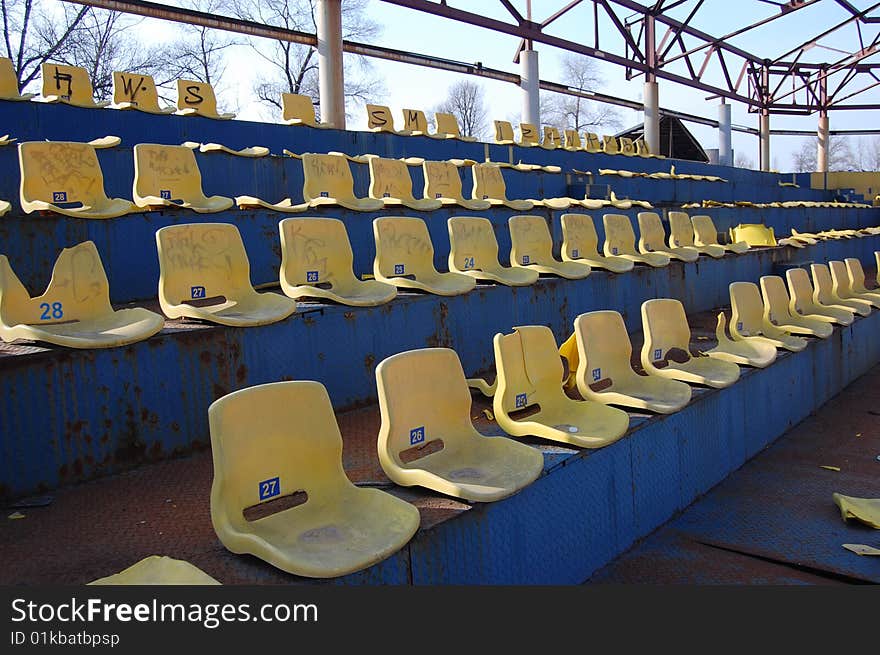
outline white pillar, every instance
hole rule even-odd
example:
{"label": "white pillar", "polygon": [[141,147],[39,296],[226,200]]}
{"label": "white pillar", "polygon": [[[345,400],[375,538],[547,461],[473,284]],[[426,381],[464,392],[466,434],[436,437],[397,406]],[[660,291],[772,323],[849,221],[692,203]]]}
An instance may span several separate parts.
{"label": "white pillar", "polygon": [[828,156],[830,148],[829,135],[829,119],[827,114],[819,116],[818,123],[817,156],[817,172],[828,172]]}
{"label": "white pillar", "polygon": [[719,133],[719,164],[729,166],[733,166],[732,141],[731,116],[731,105],[726,103],[721,103],[718,109]]}
{"label": "white pillar", "polygon": [[338,129],[345,129],[345,111],[341,11],[341,0],[317,0],[316,12],[317,42],[319,73],[319,86],[321,117],[322,122],[331,124]]}
{"label": "white pillar", "polygon": [[522,101],[522,121],[540,127],[539,65],[538,54],[537,50],[525,49],[520,54]]}
{"label": "white pillar", "polygon": [[771,167],[770,162],[770,117],[768,112],[763,112],[760,117],[760,170],[765,171],[769,171]]}
{"label": "white pillar", "polygon": [[651,153],[660,153],[660,148],[659,105],[659,96],[658,83],[655,81],[644,83],[644,139]]}

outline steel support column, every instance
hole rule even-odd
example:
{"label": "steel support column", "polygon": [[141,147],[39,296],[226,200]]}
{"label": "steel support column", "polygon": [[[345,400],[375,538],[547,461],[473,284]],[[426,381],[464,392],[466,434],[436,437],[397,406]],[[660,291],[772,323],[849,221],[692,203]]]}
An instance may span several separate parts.
{"label": "steel support column", "polygon": [[719,151],[719,164],[729,166],[734,164],[732,151],[731,108],[730,104],[722,102],[718,108]]}
{"label": "steel support column", "polygon": [[522,121],[540,127],[540,87],[538,51],[530,49],[525,49],[520,53],[521,79],[520,85],[522,89]]}
{"label": "steel support column", "polygon": [[648,13],[645,17],[645,49],[648,68],[646,74],[643,94],[644,112],[644,139],[651,153],[660,153],[659,103],[659,89],[655,73],[656,61],[655,28],[654,16]]}
{"label": "steel support column", "polygon": [[331,124],[338,129],[345,129],[345,111],[341,9],[341,0],[317,0],[316,17],[320,104],[322,122]]}

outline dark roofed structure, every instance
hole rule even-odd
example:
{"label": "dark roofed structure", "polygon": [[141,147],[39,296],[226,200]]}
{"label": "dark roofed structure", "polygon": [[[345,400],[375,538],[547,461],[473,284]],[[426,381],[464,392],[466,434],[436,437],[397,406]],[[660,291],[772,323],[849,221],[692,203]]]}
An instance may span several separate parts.
{"label": "dark roofed structure", "polygon": [[[697,140],[678,118],[662,114],[659,121],[660,139],[660,151],[656,153],[667,157],[708,163],[709,159],[707,154]],[[616,137],[627,137],[634,140],[643,139],[644,123],[618,133]]]}

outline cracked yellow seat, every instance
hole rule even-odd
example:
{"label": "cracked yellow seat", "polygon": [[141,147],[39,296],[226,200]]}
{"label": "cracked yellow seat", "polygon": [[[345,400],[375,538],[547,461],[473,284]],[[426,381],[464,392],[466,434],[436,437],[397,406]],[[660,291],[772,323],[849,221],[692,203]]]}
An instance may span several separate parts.
{"label": "cracked yellow seat", "polygon": [[631,363],[632,345],[621,314],[611,309],[580,314],[574,321],[574,333],[560,348],[560,354],[567,359],[570,373],[566,387],[576,386],[580,394],[584,399],[666,414],[678,411],[690,401],[692,393],[690,386],[683,382],[656,376],[640,375],[633,370]]}
{"label": "cracked yellow seat", "polygon": [[489,209],[492,205],[486,200],[477,200],[465,199],[462,194],[462,182],[456,165],[450,161],[426,161],[422,162],[424,182],[424,197],[440,200],[443,205],[458,205],[473,211],[479,211]]}
{"label": "cracked yellow seat", "polygon": [[764,321],[788,333],[826,338],[833,333],[833,325],[827,322],[792,313],[790,307],[791,301],[782,277],[773,275],[765,275],[760,278],[760,285],[764,307]]}
{"label": "cracked yellow seat", "polygon": [[540,450],[505,437],[486,437],[476,430],[471,420],[472,401],[469,388],[457,354],[449,348],[427,348],[399,353],[382,361],[376,369],[376,375],[381,421],[378,439],[378,457],[383,470],[392,481],[403,486],[420,486],[448,495],[474,502],[496,501],[512,495],[535,480],[542,472],[544,459]]}
{"label": "cracked yellow seat", "polygon": [[394,122],[390,108],[386,106],[367,103],[365,107],[367,114],[367,125],[369,130],[375,132],[385,132],[395,134],[403,134],[394,128]]}
{"label": "cracked yellow seat", "polygon": [[750,247],[761,246],[774,246],[778,245],[773,228],[762,224],[740,224],[735,227],[730,228],[730,236],[732,242],[736,242],[745,241]]}
{"label": "cracked yellow seat", "polygon": [[409,173],[408,165],[402,160],[377,157],[370,157],[368,161],[370,176],[369,197],[381,200],[385,206],[397,207],[402,206],[421,211],[429,211],[442,208],[442,201],[432,198],[415,199],[412,192],[412,180]]}
{"label": "cracked yellow seat", "polygon": [[[864,276],[859,259],[849,258],[844,261],[832,260],[828,264],[832,279],[833,291],[841,298],[846,300],[866,302],[873,307],[880,308],[880,294],[867,292],[867,289],[863,292],[856,291],[852,286],[853,278],[864,288]],[[855,272],[855,278],[852,277]]]}
{"label": "cracked yellow seat", "polygon": [[541,146],[540,139],[540,133],[536,125],[530,123],[522,122],[519,124],[520,134],[520,142],[517,144],[524,147],[532,147]]}
{"label": "cracked yellow seat", "polygon": [[608,135],[602,135],[602,151],[608,154],[619,154],[620,150],[618,141],[614,136]]}
{"label": "cracked yellow seat", "polygon": [[152,114],[171,114],[176,110],[172,107],[160,107],[157,89],[153,77],[146,74],[113,71],[113,100],[110,108],[124,110],[135,110]]}
{"label": "cracked yellow seat", "polygon": [[187,116],[198,116],[220,120],[229,120],[235,118],[235,113],[219,113],[217,107],[216,96],[212,85],[208,83],[194,80],[177,79],[177,108],[176,115]]}
{"label": "cracked yellow seat", "polygon": [[790,300],[790,310],[792,314],[800,315],[813,320],[817,320],[829,323],[837,323],[841,325],[850,325],[854,320],[854,314],[853,310],[840,306],[827,306],[816,302],[814,290],[810,281],[809,275],[804,268],[797,267],[786,270],[786,278]]}
{"label": "cracked yellow seat", "polygon": [[40,101],[51,103],[61,103],[86,108],[102,108],[108,106],[110,101],[95,102],[93,95],[93,87],[87,70],[82,67],[45,62],[40,65],[42,82]]}
{"label": "cracked yellow seat", "polygon": [[639,239],[638,244],[639,252],[643,254],[658,253],[667,255],[671,258],[686,262],[692,262],[698,260],[700,252],[693,246],[666,246],[667,237],[659,215],[655,212],[639,212],[637,216],[639,227]]}
{"label": "cracked yellow seat", "polygon": [[27,101],[36,96],[32,93],[20,94],[18,79],[15,73],[11,59],[8,57],[0,57],[0,100],[17,101]]}
{"label": "cracked yellow seat", "polygon": [[407,217],[381,217],[373,220],[373,228],[376,250],[374,262],[374,273],[375,279],[395,286],[400,289],[413,289],[444,296],[460,295],[471,291],[476,286],[476,278],[457,272],[438,272],[434,266],[434,248],[425,222],[421,218]]}
{"label": "cracked yellow seat", "polygon": [[655,267],[662,267],[668,265],[670,261],[669,255],[662,253],[646,253],[640,254],[636,252],[635,247],[636,238],[629,217],[622,214],[607,213],[602,216],[605,235],[605,240],[603,246],[603,254],[607,257],[613,256],[629,260],[635,263],[643,263]]}
{"label": "cracked yellow seat", "polygon": [[303,153],[302,161],[304,175],[303,198],[312,207],[335,205],[358,211],[378,211],[384,207],[383,200],[374,198],[357,198],[354,193],[354,182],[349,163],[342,154],[333,154]]}
{"label": "cracked yellow seat", "polygon": [[880,289],[876,288],[872,290],[868,290],[865,286],[865,275],[860,260],[856,258],[845,258],[844,261],[847,271],[849,282],[849,288],[856,297],[870,300],[875,307],[878,307],[876,301],[880,300]]}
{"label": "cracked yellow seat", "polygon": [[448,259],[449,270],[467,275],[479,280],[490,281],[509,286],[526,286],[538,281],[539,272],[530,268],[522,267],[504,267],[499,263],[498,254],[499,249],[493,226],[489,220],[483,217],[456,216],[448,218],[447,225],[451,247]]}
{"label": "cracked yellow seat", "polygon": [[579,261],[559,261],[554,258],[552,252],[552,239],[547,222],[543,217],[531,215],[516,215],[508,219],[511,240],[510,263],[512,267],[526,267],[539,273],[553,275],[574,280],[586,278],[592,272],[589,263]]}
{"label": "cracked yellow seat", "polygon": [[584,137],[585,137],[584,148],[587,152],[594,153],[602,152],[602,143],[597,133],[593,132],[585,132]]}
{"label": "cracked yellow seat", "polygon": [[478,140],[475,137],[462,135],[460,129],[456,116],[453,114],[445,112],[435,112],[434,116],[436,125],[436,130],[438,135],[448,138],[452,138],[468,142],[474,142]]}
{"label": "cracked yellow seat", "polygon": [[739,378],[740,372],[737,364],[701,354],[693,357],[690,350],[691,334],[684,308],[679,300],[667,298],[646,300],[641,307],[644,342],[641,352],[641,362],[644,369],[648,374],[718,388],[723,388],[731,385]]}
{"label": "cracked yellow seat", "polygon": [[634,144],[632,139],[628,137],[620,137],[618,141],[619,141],[619,153],[628,156],[637,156],[636,148]]}
{"label": "cracked yellow seat", "polygon": [[202,187],[202,178],[193,150],[186,146],[178,146],[141,143],[134,146],[134,171],[133,196],[135,204],[139,207],[152,209],[175,208],[190,209],[198,213],[214,213],[224,211],[232,207],[234,199],[217,195],[205,196]]}
{"label": "cracked yellow seat", "polygon": [[757,283],[743,282],[730,282],[729,291],[731,306],[731,312],[730,333],[734,340],[761,341],[767,342],[777,348],[782,348],[796,353],[806,348],[808,342],[805,338],[794,336],[764,321],[764,306]]}
{"label": "cracked yellow seat", "polygon": [[210,507],[212,526],[223,545],[234,554],[251,554],[288,573],[313,578],[335,577],[361,570],[389,557],[409,542],[419,527],[419,511],[412,505],[382,490],[356,487],[347,476],[342,463],[343,442],[327,391],[322,384],[312,381],[286,381],[259,385],[233,392],[213,402],[208,411],[213,467]]}
{"label": "cracked yellow seat", "polygon": [[635,262],[621,257],[600,255],[598,251],[598,237],[591,215],[576,213],[566,213],[561,216],[561,222],[563,237],[563,243],[561,249],[561,256],[563,261],[569,261],[582,262],[596,268],[601,268],[616,273],[626,272],[632,270]]}
{"label": "cracked yellow seat", "polygon": [[828,264],[810,264],[814,293],[813,299],[818,304],[847,310],[863,316],[869,315],[871,311],[871,305],[864,301],[853,299],[843,299],[835,291],[832,277]]}
{"label": "cracked yellow seat", "polygon": [[517,144],[514,135],[513,127],[510,121],[502,120],[493,120],[494,132],[494,140],[496,144],[503,145],[512,145]]}
{"label": "cracked yellow seat", "polygon": [[737,241],[726,244],[718,244],[718,232],[711,217],[707,215],[696,215],[691,218],[694,236],[694,244],[697,248],[719,246],[725,251],[741,254],[749,250],[751,246],[745,241]]}
{"label": "cracked yellow seat", "polygon": [[321,217],[287,218],[279,222],[281,250],[280,285],[285,295],[291,298],[320,298],[351,306],[376,306],[389,302],[398,294],[395,286],[375,280],[358,280],[353,271],[353,253],[344,223],[337,219]]}
{"label": "cracked yellow seat", "polygon": [[104,188],[104,179],[94,146],[87,143],[52,141],[21,142],[18,147],[20,174],[20,202],[24,213],[51,212],[68,216],[91,219],[106,219],[118,217],[139,210],[131,201],[120,198],[107,198]]}
{"label": "cracked yellow seat", "polygon": [[563,132],[563,149],[570,151],[581,151],[584,149],[578,131],[573,129],[565,129]]}
{"label": "cracked yellow seat", "polygon": [[551,150],[563,148],[561,136],[557,127],[551,126],[544,126],[543,131],[543,139],[540,147]]}
{"label": "cracked yellow seat", "polygon": [[334,126],[321,122],[319,122],[316,117],[315,107],[311,96],[304,94],[300,94],[281,92],[282,108],[282,122],[287,125],[294,126],[305,126],[324,129],[332,128]]}
{"label": "cracked yellow seat", "polygon": [[111,306],[108,280],[95,244],[89,240],[72,247],[62,249],[54,265],[50,281],[44,293],[33,298],[14,272],[6,255],[0,255],[0,337],[8,343],[18,339],[44,342],[72,348],[107,348],[121,346],[143,340],[159,332],[164,327],[164,318],[158,314],[141,307],[115,310]]}
{"label": "cracked yellow seat", "polygon": [[493,341],[498,383],[493,398],[493,412],[500,428],[512,436],[533,436],[585,448],[599,448],[612,443],[622,437],[630,426],[627,412],[590,400],[575,400],[568,397],[563,388],[563,366],[552,331],[544,326],[515,327],[512,334],[496,334]]}
{"label": "cracked yellow seat", "polygon": [[296,311],[296,301],[277,293],[259,293],[251,286],[249,261],[237,227],[226,223],[201,223],[166,226],[156,231],[160,275],[158,287],[158,298],[163,312],[170,318],[187,317],[235,327],[244,327],[270,324],[284,319]]}
{"label": "cracked yellow seat", "polygon": [[638,138],[635,142],[637,154],[642,157],[665,159],[665,156],[651,152],[650,148],[646,142],[643,138]]}
{"label": "cracked yellow seat", "polygon": [[670,231],[668,242],[670,248],[684,247],[696,249],[698,253],[705,254],[715,258],[720,258],[724,256],[726,250],[723,246],[716,244],[705,244],[697,245],[695,241],[695,232],[694,225],[689,217],[687,213],[679,211],[669,211],[668,216]]}
{"label": "cracked yellow seat", "polygon": [[535,205],[537,201],[526,199],[507,199],[506,194],[506,186],[499,166],[492,164],[478,163],[471,167],[473,179],[472,199],[485,201],[494,206],[502,206],[519,211],[531,210]]}
{"label": "cracked yellow seat", "polygon": [[763,368],[774,362],[777,356],[777,350],[774,345],[765,341],[748,339],[731,339],[727,334],[727,320],[724,312],[718,312],[715,336],[716,336],[717,346],[705,352],[708,356],[740,365]]}
{"label": "cracked yellow seat", "polygon": [[143,559],[115,574],[100,578],[86,584],[91,586],[118,585],[220,585],[220,582],[189,562],[165,556],[151,555]]}

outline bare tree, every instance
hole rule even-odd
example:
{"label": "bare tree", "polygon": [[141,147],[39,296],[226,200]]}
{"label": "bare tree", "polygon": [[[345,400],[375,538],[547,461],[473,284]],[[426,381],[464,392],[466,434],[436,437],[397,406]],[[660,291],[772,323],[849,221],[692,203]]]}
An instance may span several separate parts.
{"label": "bare tree", "polygon": [[482,86],[470,80],[464,79],[456,82],[450,86],[445,100],[435,107],[434,111],[453,114],[456,118],[462,135],[480,138],[485,134],[488,114],[485,102],[485,92]]}
{"label": "bare tree", "polygon": [[880,171],[880,138],[875,137],[871,139],[863,138],[859,138],[856,142],[853,154],[853,169],[861,171]]}
{"label": "bare tree", "polygon": [[753,160],[745,154],[741,154],[737,153],[735,157],[735,166],[739,168],[751,169],[755,169],[755,165]]}
{"label": "bare tree", "polygon": [[[847,137],[840,137],[830,136],[828,150],[828,171],[844,171],[856,168],[854,156]],[[800,150],[795,153],[792,158],[792,168],[794,172],[811,172],[817,170],[817,138],[808,138],[802,142]]]}
{"label": "bare tree", "polygon": [[[600,103],[578,96],[551,93],[542,98],[541,113],[543,122],[567,129],[584,130],[590,128],[620,129],[621,124],[620,115],[614,106]],[[581,55],[570,54],[563,56],[561,78],[570,88],[580,91],[589,91],[601,85],[604,81],[598,71],[593,59]]]}

